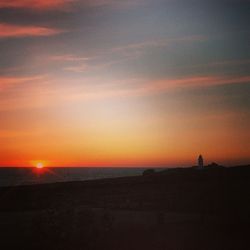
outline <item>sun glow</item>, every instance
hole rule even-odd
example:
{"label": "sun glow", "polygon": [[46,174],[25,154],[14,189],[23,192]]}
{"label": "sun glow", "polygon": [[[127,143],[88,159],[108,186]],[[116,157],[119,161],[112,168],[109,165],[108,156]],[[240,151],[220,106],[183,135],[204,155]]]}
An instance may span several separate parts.
{"label": "sun glow", "polygon": [[32,167],[38,169],[42,169],[48,166],[49,166],[49,162],[45,160],[33,160],[29,162],[30,167]]}
{"label": "sun glow", "polygon": [[42,162],[38,162],[36,165],[36,168],[41,169],[45,166],[44,165]]}

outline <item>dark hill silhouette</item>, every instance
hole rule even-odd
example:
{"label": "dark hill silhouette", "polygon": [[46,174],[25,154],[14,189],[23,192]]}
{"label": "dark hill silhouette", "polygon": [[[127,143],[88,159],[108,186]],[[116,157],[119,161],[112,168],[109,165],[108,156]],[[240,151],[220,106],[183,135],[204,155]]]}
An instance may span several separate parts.
{"label": "dark hill silhouette", "polygon": [[0,187],[0,226],[1,244],[6,246],[21,249],[249,249],[248,233],[250,222],[250,166],[241,166],[228,168],[212,165],[203,169],[189,168],[170,169],[159,172],[150,171],[142,176],[77,182],[60,183],[13,187]]}

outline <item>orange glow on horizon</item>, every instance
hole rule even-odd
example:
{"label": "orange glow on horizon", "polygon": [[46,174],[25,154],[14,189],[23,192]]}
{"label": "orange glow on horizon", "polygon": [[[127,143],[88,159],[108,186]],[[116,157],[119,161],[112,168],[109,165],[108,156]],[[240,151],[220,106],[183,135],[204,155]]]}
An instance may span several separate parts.
{"label": "orange glow on horizon", "polygon": [[48,166],[48,162],[39,160],[35,161],[31,161],[30,164],[31,166],[36,168],[37,169],[42,169]]}

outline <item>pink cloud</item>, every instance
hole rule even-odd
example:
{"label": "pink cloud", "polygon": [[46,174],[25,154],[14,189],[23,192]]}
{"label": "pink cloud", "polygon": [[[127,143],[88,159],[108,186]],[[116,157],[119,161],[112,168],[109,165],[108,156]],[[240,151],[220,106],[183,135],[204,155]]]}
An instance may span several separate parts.
{"label": "pink cloud", "polygon": [[139,4],[141,4],[145,2],[145,0],[125,0],[127,1],[119,0],[0,0],[0,8],[20,8],[29,9],[42,10],[46,10],[62,8],[68,7],[71,3],[77,3],[80,5],[92,7],[106,6],[125,7],[135,6]]}
{"label": "pink cloud", "polygon": [[0,111],[14,110],[27,109],[34,109],[36,108],[52,106],[57,104],[61,97],[61,89],[54,86],[54,79],[47,75],[36,75],[32,76],[0,76]]}
{"label": "pink cloud", "polygon": [[0,38],[15,37],[21,37],[36,36],[34,37],[41,36],[50,36],[58,34],[62,32],[61,30],[50,28],[38,26],[28,26],[14,25],[10,24],[0,23]]}
{"label": "pink cloud", "polygon": [[43,10],[50,9],[54,9],[59,7],[63,7],[70,3],[74,1],[75,0],[0,0],[0,8],[25,8]]}
{"label": "pink cloud", "polygon": [[21,84],[32,81],[34,81],[38,80],[42,78],[42,76],[23,77],[10,77],[0,76],[0,91],[4,91],[2,90],[12,87],[16,85]]}

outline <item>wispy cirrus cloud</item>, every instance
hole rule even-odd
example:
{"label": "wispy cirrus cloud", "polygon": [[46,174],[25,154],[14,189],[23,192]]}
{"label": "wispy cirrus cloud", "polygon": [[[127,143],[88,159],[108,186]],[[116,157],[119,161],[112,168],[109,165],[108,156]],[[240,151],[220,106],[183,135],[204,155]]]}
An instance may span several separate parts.
{"label": "wispy cirrus cloud", "polygon": [[68,66],[64,67],[63,70],[71,72],[78,73],[86,72],[88,66],[86,62],[91,58],[84,57],[80,57],[73,55],[69,54],[67,55],[60,55],[52,56],[51,55],[50,60],[58,62],[69,63],[80,63],[80,65],[76,65]]}
{"label": "wispy cirrus cloud", "polygon": [[48,75],[31,75],[29,76],[0,76],[0,112],[10,110],[31,109],[35,109],[35,108],[52,106],[57,104],[60,97],[61,90],[54,86],[55,83],[53,78]]}
{"label": "wispy cirrus cloud", "polygon": [[146,86],[145,90],[155,92],[159,92],[170,89],[184,87],[182,88],[189,87],[206,87],[220,85],[231,84],[250,83],[250,76],[237,76],[233,77],[229,76],[209,75],[207,76],[193,76],[184,78],[168,79],[164,79],[150,83],[146,84]]}
{"label": "wispy cirrus cloud", "polygon": [[42,76],[35,76],[25,77],[21,77],[15,76],[17,77],[12,76],[8,77],[9,76],[0,76],[0,91],[2,91],[8,88],[15,86],[19,84],[24,84],[22,83],[30,82],[42,79],[44,77]]}
{"label": "wispy cirrus cloud", "polygon": [[0,0],[0,8],[14,8],[31,9],[44,11],[48,10],[61,9],[66,8],[70,6],[70,4],[77,3],[78,6],[97,7],[107,6],[124,7],[136,6],[139,4],[145,3],[145,0],[125,0],[127,1],[119,0],[10,0]]}
{"label": "wispy cirrus cloud", "polygon": [[207,87],[221,85],[231,84],[250,83],[250,76],[231,77],[227,76],[212,75],[210,76],[192,76],[184,78],[173,78],[150,81],[146,80],[138,79],[137,81],[133,81],[131,86],[131,82],[128,84],[124,84],[118,88],[114,88],[115,83],[110,83],[106,86],[98,87],[98,90],[94,87],[90,87],[85,89],[84,93],[80,93],[83,91],[77,91],[72,93],[65,97],[66,99],[75,100],[92,100],[109,98],[126,97],[132,97],[153,95],[157,95],[159,93],[164,93],[169,91],[173,91],[181,88],[200,87]]}
{"label": "wispy cirrus cloud", "polygon": [[133,50],[133,51],[146,49],[156,47],[164,47],[170,44],[172,44],[178,42],[202,42],[207,40],[208,38],[207,36],[201,35],[193,35],[191,36],[187,36],[172,38],[165,37],[165,38],[150,40],[145,41],[136,43],[132,43],[124,46],[116,47],[112,48],[112,52],[119,52]]}
{"label": "wispy cirrus cloud", "polygon": [[33,9],[42,10],[55,9],[60,7],[64,7],[70,3],[74,2],[76,0],[10,0],[0,0],[0,8],[20,8]]}
{"label": "wispy cirrus cloud", "polygon": [[84,64],[77,66],[73,66],[65,67],[64,70],[67,71],[73,72],[75,73],[79,73],[86,72],[86,71],[88,67],[86,64]]}
{"label": "wispy cirrus cloud", "polygon": [[118,7],[124,7],[137,6],[145,3],[149,1],[145,0],[125,0],[127,1],[121,0],[84,0],[80,2],[84,3],[85,5],[94,6],[105,6],[110,5]]}
{"label": "wispy cirrus cloud", "polygon": [[250,60],[246,59],[242,59],[240,60],[230,60],[214,61],[206,63],[196,64],[186,65],[182,67],[187,68],[195,68],[193,69],[200,68],[208,67],[210,68],[227,67],[232,67],[246,65],[250,65]]}
{"label": "wispy cirrus cloud", "polygon": [[85,57],[81,57],[70,54],[66,54],[62,55],[54,55],[49,57],[50,60],[55,61],[62,61],[66,62],[69,61],[67,62],[82,61],[86,61],[90,59],[91,58]]}
{"label": "wispy cirrus cloud", "polygon": [[33,37],[46,36],[50,36],[58,34],[63,32],[63,31],[58,29],[45,27],[40,26],[26,25],[15,25],[3,23],[0,23],[0,38],[4,38],[13,37],[13,38],[18,37]]}
{"label": "wispy cirrus cloud", "polygon": [[[174,43],[178,42],[182,43],[189,42],[202,42],[208,39],[206,36],[200,35],[194,35],[192,36],[188,36],[173,38],[167,38],[167,37],[159,39],[142,41],[143,42],[132,43],[107,49],[97,51],[96,53],[89,57],[85,57],[73,55],[74,54],[56,55],[50,56],[49,59],[53,61],[68,62],[76,63],[74,65],[68,66],[63,68],[64,70],[69,71],[76,73],[86,72],[87,69],[99,69],[111,66],[118,63],[122,63],[129,60],[132,60],[139,57],[151,49],[165,47]],[[114,56],[114,58],[110,58],[110,56]],[[92,60],[92,64],[88,62]],[[98,59],[102,59],[99,62]],[[97,59],[98,60],[93,60],[93,59]]]}

